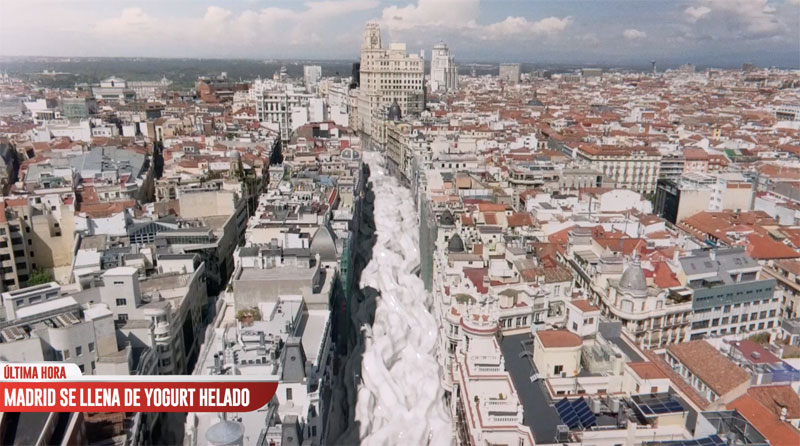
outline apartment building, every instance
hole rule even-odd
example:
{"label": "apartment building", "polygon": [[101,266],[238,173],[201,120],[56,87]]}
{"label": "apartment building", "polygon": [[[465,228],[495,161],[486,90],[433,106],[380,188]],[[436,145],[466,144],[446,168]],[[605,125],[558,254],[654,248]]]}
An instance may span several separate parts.
{"label": "apartment building", "polygon": [[433,46],[431,55],[430,72],[430,90],[436,92],[442,91],[449,92],[458,89],[458,71],[452,54],[447,46],[444,42],[439,42]]}
{"label": "apartment building", "polygon": [[151,349],[156,352],[156,374],[185,374],[193,368],[205,331],[205,321],[209,310],[204,264],[200,263],[196,268],[183,272],[183,270],[142,277],[138,268],[121,266],[109,269],[102,273],[90,287],[72,295],[78,301],[84,303],[103,303],[110,309],[115,326],[117,343],[122,346],[129,346],[135,353]]}
{"label": "apartment building", "polygon": [[716,173],[706,174],[693,172],[683,174],[677,181],[665,180],[659,180],[657,184],[655,213],[660,216],[675,224],[702,211],[743,210],[749,209],[753,198],[753,185],[740,173]]}
{"label": "apartment building", "polygon": [[1,290],[15,290],[26,287],[30,275],[35,269],[28,256],[34,254],[30,247],[30,241],[29,230],[26,234],[26,224],[25,219],[18,216],[7,207],[4,202],[0,202],[0,266]]}
{"label": "apartment building", "polygon": [[723,407],[745,393],[750,385],[751,374],[738,366],[719,352],[716,348],[701,339],[680,344],[668,346],[666,350],[666,361],[678,375],[705,399],[711,403],[710,409]]}
{"label": "apartment building", "polygon": [[499,80],[511,84],[516,84],[520,81],[521,71],[521,65],[517,63],[504,63],[499,66]]}
{"label": "apartment building", "polygon": [[745,248],[727,248],[696,251],[691,252],[679,259],[686,282],[686,287],[691,290],[692,312],[691,339],[701,339],[705,337],[768,330],[778,327],[781,303],[776,290],[776,280],[762,272],[762,266],[745,252]]}
{"label": "apartment building", "polygon": [[662,157],[657,151],[643,147],[600,146],[588,144],[579,144],[575,152],[578,160],[585,161],[592,168],[601,172],[603,176],[603,185],[607,187],[629,189],[644,193],[655,193]]}
{"label": "apartment building", "polygon": [[405,43],[392,43],[387,49],[382,46],[380,29],[378,23],[368,23],[363,38],[361,49],[360,82],[355,105],[356,110],[351,114],[351,127],[365,133],[381,146],[386,143],[384,125],[389,107],[396,103],[402,116],[416,115],[422,112],[425,106],[424,65],[424,57],[417,54],[407,54]]}
{"label": "apartment building", "polygon": [[107,306],[101,303],[82,305],[72,296],[63,295],[61,288],[56,282],[2,293],[2,305],[5,310],[4,319],[0,324],[0,353],[6,360],[16,362],[61,361],[76,364],[84,374],[129,373],[126,362],[124,371],[107,365],[121,357],[127,360],[130,353],[124,346],[120,349],[117,344],[112,313]]}

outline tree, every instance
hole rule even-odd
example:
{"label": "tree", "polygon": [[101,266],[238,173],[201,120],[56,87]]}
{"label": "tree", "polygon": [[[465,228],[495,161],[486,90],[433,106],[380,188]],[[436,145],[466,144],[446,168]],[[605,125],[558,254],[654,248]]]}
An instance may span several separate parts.
{"label": "tree", "polygon": [[53,276],[49,271],[39,270],[34,270],[30,275],[26,285],[31,286],[45,284],[53,281]]}

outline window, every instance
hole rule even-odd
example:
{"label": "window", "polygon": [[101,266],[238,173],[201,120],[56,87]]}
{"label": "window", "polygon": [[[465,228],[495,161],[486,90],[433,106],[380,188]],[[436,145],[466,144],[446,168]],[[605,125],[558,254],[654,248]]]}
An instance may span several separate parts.
{"label": "window", "polygon": [[118,314],[118,321],[122,322],[126,322],[128,319],[128,315],[123,313],[119,313],[121,314]]}
{"label": "window", "polygon": [[63,359],[66,360],[70,359],[70,351],[68,350],[64,350],[63,353]]}
{"label": "window", "polygon": [[92,342],[91,341],[88,345],[88,348],[90,352],[94,352],[95,350],[95,344]]}
{"label": "window", "polygon": [[82,346],[77,346],[75,350],[76,352],[76,356],[80,357],[81,355],[82,357]]}
{"label": "window", "polygon": [[559,375],[561,374],[563,370],[563,366],[561,365],[558,365],[554,366],[554,375]]}
{"label": "window", "polygon": [[290,388],[286,388],[286,399],[288,400],[292,400],[292,389]]}
{"label": "window", "polygon": [[119,306],[125,306],[126,304],[126,299],[122,298],[117,298],[116,301],[116,305]]}
{"label": "window", "polygon": [[85,372],[85,366],[83,364],[79,364],[79,368],[82,373]]}

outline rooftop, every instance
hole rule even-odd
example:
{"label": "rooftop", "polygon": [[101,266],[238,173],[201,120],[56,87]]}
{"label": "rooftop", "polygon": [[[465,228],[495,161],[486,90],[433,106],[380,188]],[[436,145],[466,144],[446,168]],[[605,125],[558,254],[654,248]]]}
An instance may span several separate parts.
{"label": "rooftop", "polygon": [[684,343],[668,345],[667,351],[676,358],[718,395],[721,396],[742,384],[749,381],[751,376],[749,372],[739,367],[735,363],[728,359],[709,343],[703,340],[697,340]]}

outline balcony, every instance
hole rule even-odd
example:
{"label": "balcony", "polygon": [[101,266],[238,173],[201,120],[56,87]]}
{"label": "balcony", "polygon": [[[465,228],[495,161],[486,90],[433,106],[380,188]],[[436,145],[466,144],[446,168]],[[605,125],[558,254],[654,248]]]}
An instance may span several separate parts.
{"label": "balcony", "polygon": [[522,423],[522,408],[517,402],[516,398],[511,399],[495,399],[479,400],[479,410],[484,425],[516,425]]}

